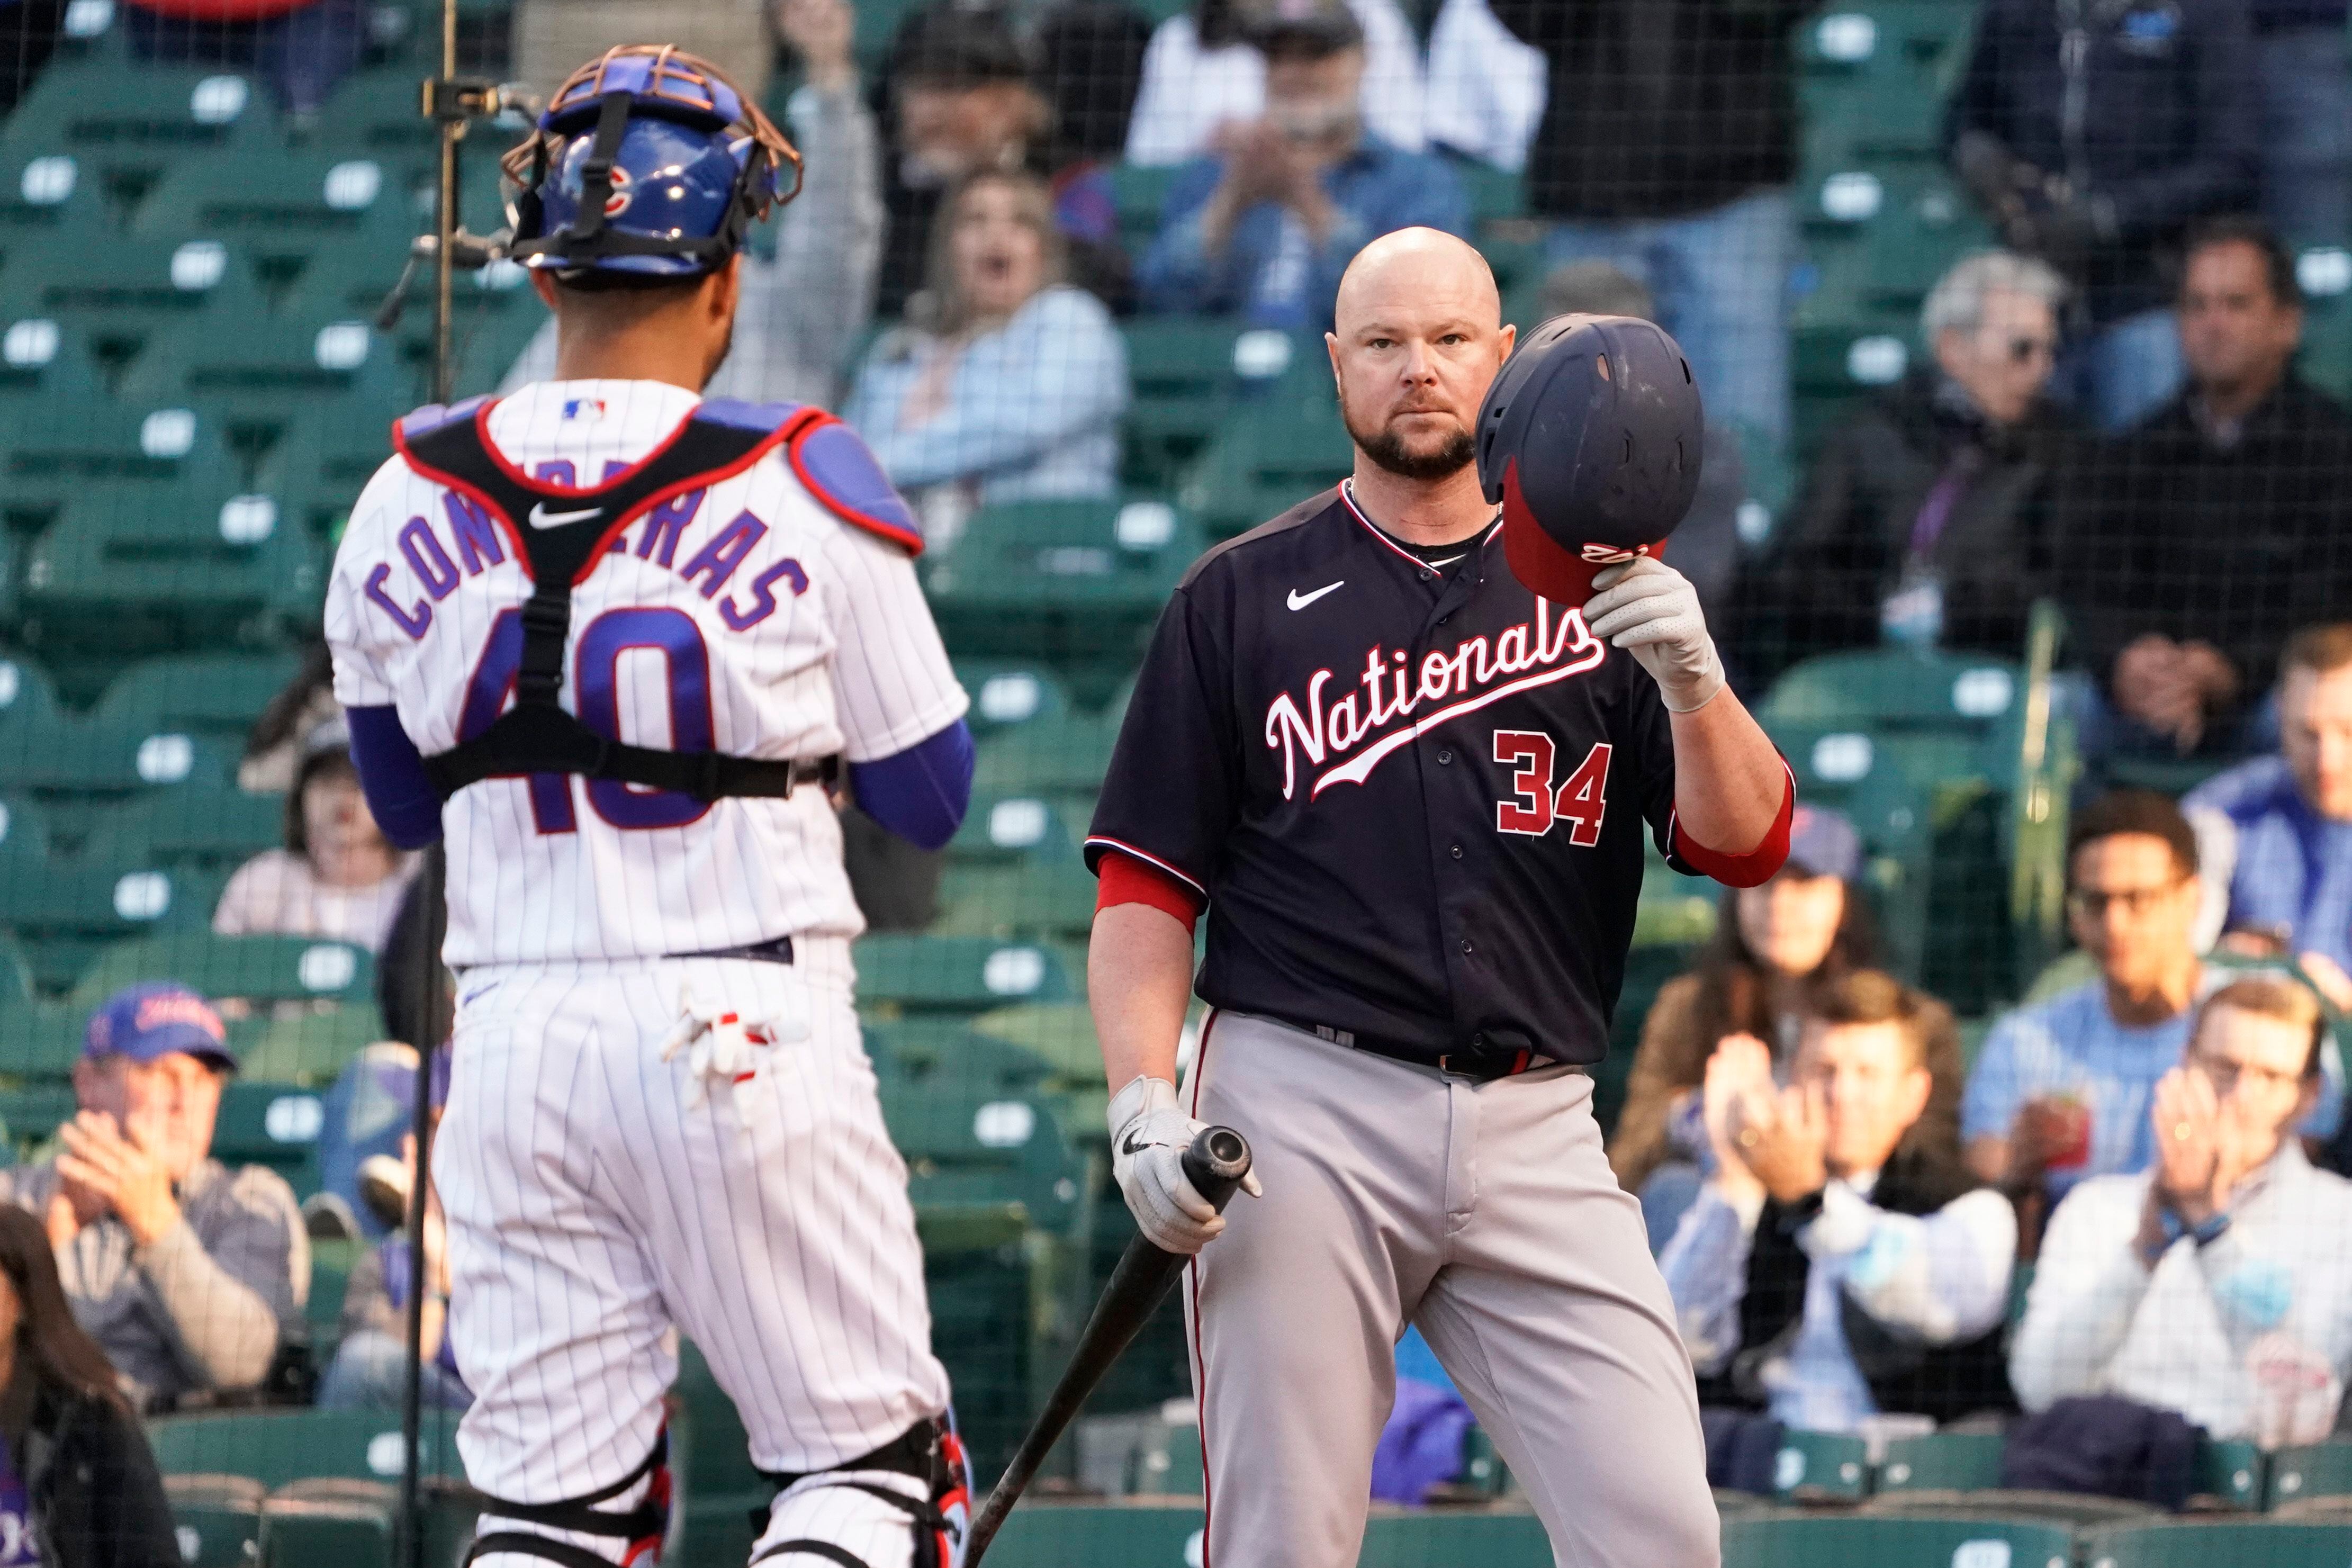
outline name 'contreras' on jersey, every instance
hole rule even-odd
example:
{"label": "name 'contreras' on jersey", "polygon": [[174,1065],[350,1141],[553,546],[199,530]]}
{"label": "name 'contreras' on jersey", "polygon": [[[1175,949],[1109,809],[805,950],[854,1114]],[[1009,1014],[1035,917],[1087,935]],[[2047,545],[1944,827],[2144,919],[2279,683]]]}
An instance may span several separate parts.
{"label": "name 'contreras' on jersey", "polygon": [[[654,508],[625,529],[573,594],[562,704],[593,726],[641,745],[773,759],[877,760],[946,729],[966,708],[904,547],[846,522],[814,498],[778,451],[740,473]],[[864,926],[845,876],[837,816],[821,786],[795,790],[789,799],[723,798],[713,803],[580,777],[493,778],[460,790],[443,808],[450,921],[445,960],[452,965],[637,958],[732,947],[800,933],[855,936]],[[394,456],[363,490],[338,552],[325,609],[338,700],[348,707],[394,705],[407,736],[429,757],[478,732],[512,702],[513,649],[530,583],[506,538]],[[666,383],[600,380],[534,384],[491,408],[489,442],[526,476],[543,483],[593,487],[655,451],[699,402]],[[517,526],[567,526],[560,500]]]}

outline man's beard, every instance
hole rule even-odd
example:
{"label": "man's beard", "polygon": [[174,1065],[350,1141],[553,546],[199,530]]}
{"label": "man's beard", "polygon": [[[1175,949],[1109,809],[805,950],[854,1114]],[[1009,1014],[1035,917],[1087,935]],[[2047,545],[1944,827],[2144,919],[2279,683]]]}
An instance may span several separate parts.
{"label": "man's beard", "polygon": [[1353,441],[1377,466],[1398,476],[1419,481],[1432,481],[1449,478],[1469,465],[1476,455],[1472,433],[1457,422],[1452,433],[1436,448],[1418,450],[1408,447],[1402,436],[1391,425],[1370,432],[1360,427],[1343,407],[1343,421]]}

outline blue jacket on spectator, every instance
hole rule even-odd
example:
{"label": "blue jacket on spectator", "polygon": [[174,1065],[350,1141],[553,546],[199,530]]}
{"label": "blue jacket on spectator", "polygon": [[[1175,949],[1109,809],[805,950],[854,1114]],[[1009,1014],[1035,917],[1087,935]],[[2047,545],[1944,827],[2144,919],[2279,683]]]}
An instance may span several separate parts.
{"label": "blue jacket on spectator", "polygon": [[2352,823],[2326,820],[2304,798],[2284,757],[2259,757],[2214,776],[2184,796],[2180,804],[2198,831],[2200,859],[2227,891],[2226,929],[2275,932],[2294,952],[2316,952],[2352,972]]}
{"label": "blue jacket on spectator", "polygon": [[2115,232],[2088,259],[2086,282],[2093,316],[2102,323],[2168,303],[2155,253],[2198,216],[2253,205],[2258,141],[2258,93],[2246,7],[2242,0],[2136,0],[2126,5],[2083,5],[2079,43],[2070,48],[2054,0],[1987,0],[1968,72],[1949,110],[1948,132],[1983,132],[2038,171],[2066,178],[2111,207]]}
{"label": "blue jacket on spectator", "polygon": [[1199,158],[1178,172],[1167,195],[1160,230],[1140,268],[1144,309],[1159,312],[1244,313],[1260,326],[1324,330],[1330,324],[1340,275],[1358,251],[1373,237],[1408,226],[1431,226],[1466,237],[1469,232],[1468,199],[1452,170],[1435,156],[1401,152],[1368,134],[1358,149],[1325,172],[1323,186],[1342,216],[1320,247],[1312,247],[1302,224],[1277,204],[1263,202],[1242,213],[1223,255],[1211,255],[1204,240],[1203,214],[1224,174],[1224,161],[1215,157]]}
{"label": "blue jacket on spectator", "polygon": [[[861,364],[843,416],[864,437],[895,486],[910,492],[954,480],[976,484],[980,505],[1022,500],[1104,498],[1117,491],[1119,458],[1118,420],[1131,398],[1124,343],[1101,301],[1077,287],[1053,285],[1032,296],[1002,327],[952,351],[929,335],[904,328],[881,337]],[[908,395],[939,352],[959,353],[949,394],[937,414],[911,425],[902,417]]]}

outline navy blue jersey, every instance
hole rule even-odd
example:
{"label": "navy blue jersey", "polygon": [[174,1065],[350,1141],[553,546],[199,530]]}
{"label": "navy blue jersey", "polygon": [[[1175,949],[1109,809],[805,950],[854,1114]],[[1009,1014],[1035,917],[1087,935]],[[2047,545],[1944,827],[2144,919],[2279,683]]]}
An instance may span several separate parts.
{"label": "navy blue jersey", "polygon": [[1206,553],[1185,577],[1161,616],[1126,716],[1086,848],[1090,866],[1118,848],[1176,875],[1208,899],[1207,950],[1197,989],[1213,1005],[1370,1039],[1429,1058],[1483,1047],[1590,1064],[1602,1056],[1633,925],[1648,832],[1675,865],[1672,732],[1654,682],[1632,657],[1591,637],[1580,612],[1538,599],[1509,573],[1496,528],[1466,543],[1450,567],[1428,565],[1365,520],[1344,490],[1326,493]]}

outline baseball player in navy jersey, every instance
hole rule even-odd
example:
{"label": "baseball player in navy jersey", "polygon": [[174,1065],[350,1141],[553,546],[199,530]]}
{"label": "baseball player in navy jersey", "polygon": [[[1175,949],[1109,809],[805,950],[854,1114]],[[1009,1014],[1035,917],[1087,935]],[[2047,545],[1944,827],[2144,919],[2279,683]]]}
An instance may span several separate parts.
{"label": "baseball player in navy jersey", "polygon": [[854,1014],[849,941],[861,931],[827,784],[842,758],[863,806],[894,832],[934,848],[953,833],[970,792],[965,704],[916,582],[914,522],[855,435],[817,409],[704,401],[698,393],[728,351],[743,229],[786,195],[798,159],[780,132],[709,65],[663,47],[630,47],[575,72],[507,167],[519,183],[515,244],[558,321],[557,377],[505,397],[411,414],[355,509],[331,576],[326,623],[360,773],[380,824],[403,845],[447,844],[448,964],[458,976],[452,1081],[433,1160],[453,1268],[447,1331],[476,1399],[457,1438],[468,1478],[489,1495],[469,1560],[510,1567],[651,1561],[668,1505],[662,1403],[677,1370],[675,1329],[691,1335],[742,1415],[754,1462],[779,1486],[754,1560],[856,1568],[937,1568],[956,1555],[966,1489],[929,1330],[914,1218]]}
{"label": "baseball player in navy jersey", "polygon": [[[1720,1558],[1692,1374],[1635,1204],[1611,1177],[1583,1068],[1601,1057],[1634,919],[1647,832],[1675,865],[1744,887],[1766,880],[1784,856],[1794,791],[1786,765],[1728,689],[1689,583],[1649,554],[1690,502],[1701,430],[1696,395],[1673,342],[1646,322],[1565,317],[1538,332],[1480,427],[1481,403],[1514,346],[1484,260],[1456,238],[1418,228],[1374,241],[1345,274],[1328,347],[1356,455],[1352,479],[1204,555],[1173,595],[1145,660],[1087,846],[1102,884],[1089,963],[1090,996],[1108,1073],[1115,1173],[1144,1233],[1166,1249],[1192,1253],[1185,1297],[1204,1453],[1207,1568],[1344,1568],[1360,1548],[1375,1442],[1393,1398],[1393,1346],[1417,1323],[1531,1499],[1562,1564],[1691,1568]],[[1230,1123],[1249,1138],[1262,1185],[1218,1216],[1183,1180],[1178,1154],[1202,1124]],[[1184,1088],[1176,1085],[1177,1040],[1193,987],[1192,925],[1205,907],[1209,931],[1196,989],[1212,1008]]]}

